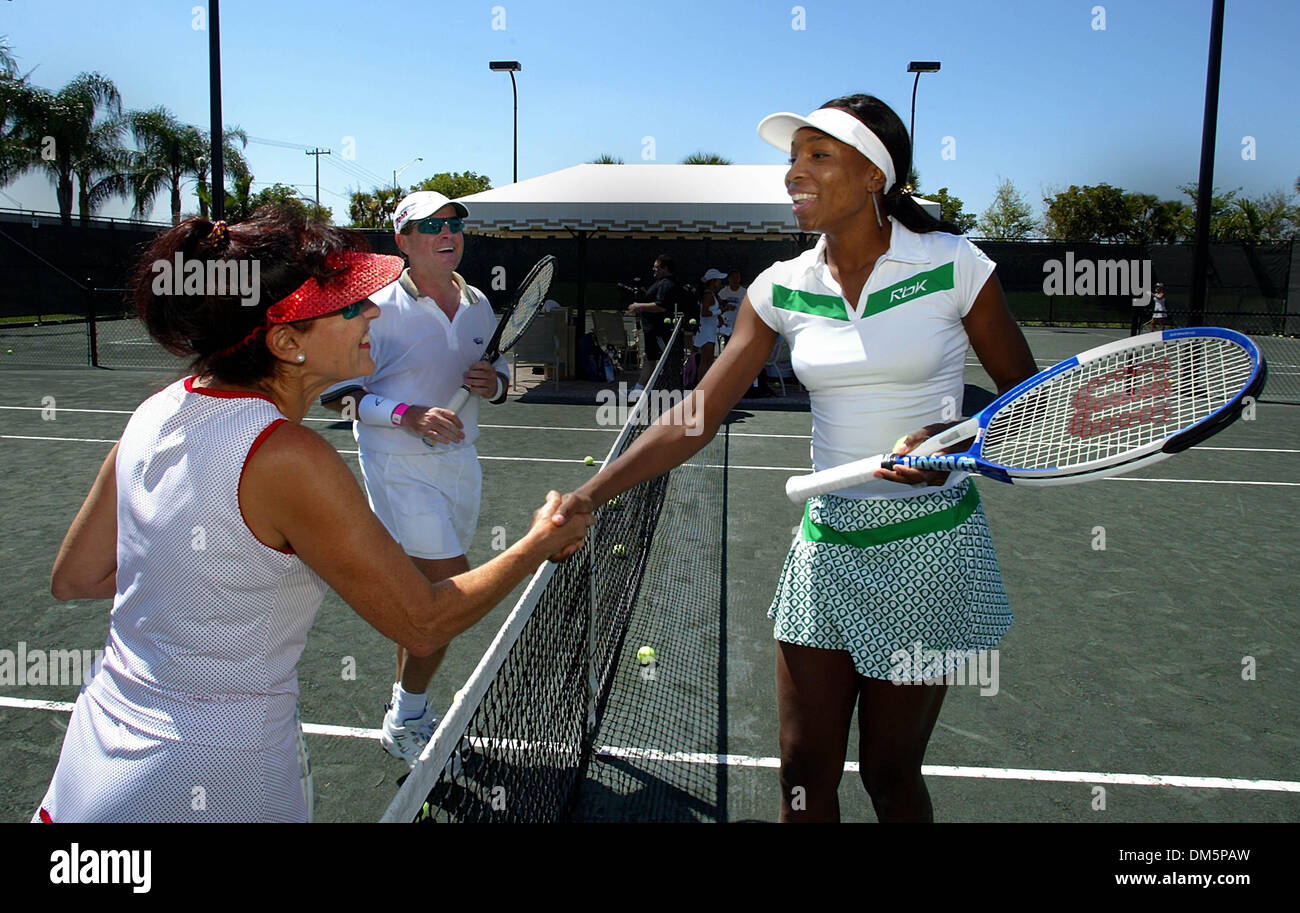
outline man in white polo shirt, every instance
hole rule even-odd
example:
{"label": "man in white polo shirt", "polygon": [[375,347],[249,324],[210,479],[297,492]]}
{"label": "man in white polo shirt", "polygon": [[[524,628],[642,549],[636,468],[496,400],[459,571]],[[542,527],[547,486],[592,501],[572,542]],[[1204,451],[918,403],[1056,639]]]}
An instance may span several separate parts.
{"label": "man in white polo shirt", "polygon": [[[397,245],[410,263],[399,279],[371,297],[382,313],[371,325],[371,355],[377,367],[375,373],[329,390],[322,397],[323,405],[352,417],[368,499],[377,516],[428,580],[436,582],[470,570],[466,555],[477,524],[481,491],[481,473],[475,447],[481,401],[504,402],[507,382],[500,359],[495,366],[480,359],[497,323],[487,298],[455,272],[464,252],[463,229],[468,207],[432,191],[408,194],[399,204],[393,217]],[[427,684],[445,656],[445,648],[428,657],[414,657],[397,647],[397,674],[380,739],[386,750],[413,766],[439,718],[426,701]],[[457,415],[441,407],[464,383],[475,393]]]}

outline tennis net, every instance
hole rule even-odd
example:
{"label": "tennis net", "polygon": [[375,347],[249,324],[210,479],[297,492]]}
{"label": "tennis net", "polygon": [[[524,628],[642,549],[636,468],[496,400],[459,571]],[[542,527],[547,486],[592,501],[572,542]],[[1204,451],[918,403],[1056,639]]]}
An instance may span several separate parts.
{"label": "tennis net", "polygon": [[[645,570],[669,479],[665,474],[634,487],[600,508],[583,549],[563,564],[546,563],[537,571],[472,675],[458,694],[426,749],[381,820],[385,822],[545,822],[569,819],[591,757],[594,737]],[[686,327],[679,320],[650,380],[605,460],[614,460],[631,445],[650,422],[681,396]]]}

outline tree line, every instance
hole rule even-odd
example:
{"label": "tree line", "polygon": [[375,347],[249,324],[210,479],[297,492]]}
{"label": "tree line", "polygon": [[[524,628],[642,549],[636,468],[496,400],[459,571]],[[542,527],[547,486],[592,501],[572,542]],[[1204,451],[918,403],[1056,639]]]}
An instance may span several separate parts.
{"label": "tree line", "polygon": [[[44,173],[53,186],[62,223],[71,224],[74,212],[83,226],[112,199],[130,202],[132,219],[147,219],[160,195],[168,199],[173,225],[185,217],[185,188],[191,183],[197,214],[207,219],[212,204],[210,131],[183,122],[163,105],[144,110],[124,110],[121,95],[111,79],[97,72],[81,73],[57,90],[45,89],[20,72],[10,44],[0,36],[0,189],[29,173]],[[250,138],[237,124],[223,128],[222,145],[226,186],[222,188],[225,219],[239,222],[264,205],[288,206],[317,221],[332,222],[333,210],[304,197],[295,186],[278,182],[253,193],[254,178],[244,152]],[[488,178],[469,172],[436,174],[408,188],[397,186],[353,191],[347,213],[355,227],[385,227],[399,199],[413,190],[437,190],[452,198],[491,188]]]}
{"label": "tree line", "polygon": [[[991,205],[977,218],[968,213],[960,213],[963,230],[991,240],[1015,240],[1041,238],[1056,240],[1142,243],[1178,243],[1194,241],[1197,183],[1182,184],[1178,189],[1189,200],[1162,200],[1152,194],[1132,192],[1104,183],[1053,190],[1043,197],[1043,217],[1036,218],[1031,205],[1008,178],[1001,180]],[[1224,192],[1216,188],[1211,195],[1209,234],[1212,241],[1265,242],[1286,240],[1300,236],[1300,206],[1295,205],[1294,194],[1279,190],[1256,197],[1245,196],[1239,188]],[[1293,189],[1300,194],[1300,178]]]}

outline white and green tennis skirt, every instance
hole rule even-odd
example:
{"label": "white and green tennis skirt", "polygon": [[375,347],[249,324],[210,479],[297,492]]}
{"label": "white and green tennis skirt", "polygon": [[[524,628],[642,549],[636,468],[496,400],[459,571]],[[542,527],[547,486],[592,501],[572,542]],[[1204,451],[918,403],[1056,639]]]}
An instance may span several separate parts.
{"label": "white and green tennis skirt", "polygon": [[985,515],[974,483],[968,479],[958,486],[907,499],[848,499],[829,494],[808,500],[802,526],[789,552],[769,612],[777,641],[849,652],[860,675],[895,681],[923,681],[944,676],[983,650],[995,648],[1013,621]]}

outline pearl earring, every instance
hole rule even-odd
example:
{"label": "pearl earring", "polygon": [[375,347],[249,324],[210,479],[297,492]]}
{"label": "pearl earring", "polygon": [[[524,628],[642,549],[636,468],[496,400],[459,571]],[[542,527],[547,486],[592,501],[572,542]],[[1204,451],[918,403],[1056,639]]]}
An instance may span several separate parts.
{"label": "pearl earring", "polygon": [[299,352],[296,358],[296,361],[301,364],[301,363],[305,362],[305,354]]}

